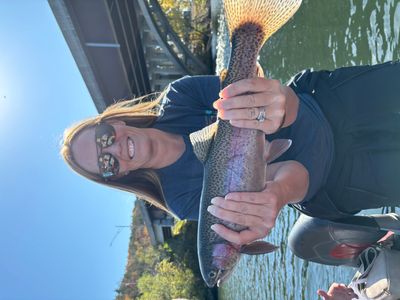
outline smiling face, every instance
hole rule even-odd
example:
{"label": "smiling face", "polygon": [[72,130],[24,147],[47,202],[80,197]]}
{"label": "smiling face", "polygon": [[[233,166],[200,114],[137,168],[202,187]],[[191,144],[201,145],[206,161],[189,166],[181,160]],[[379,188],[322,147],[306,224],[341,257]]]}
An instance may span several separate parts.
{"label": "smiling face", "polygon": [[71,146],[72,155],[79,166],[90,173],[100,174],[104,177],[108,177],[107,175],[118,172],[117,176],[122,176],[130,171],[142,168],[146,168],[151,162],[153,154],[153,145],[151,137],[148,134],[146,129],[127,126],[123,121],[110,121],[105,124],[87,128],[81,131],[74,139]]}

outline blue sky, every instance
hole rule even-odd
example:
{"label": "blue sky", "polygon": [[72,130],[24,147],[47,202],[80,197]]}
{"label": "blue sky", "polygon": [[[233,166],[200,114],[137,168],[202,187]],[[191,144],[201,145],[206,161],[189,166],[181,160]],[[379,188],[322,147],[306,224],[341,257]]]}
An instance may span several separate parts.
{"label": "blue sky", "polygon": [[114,190],[92,183],[69,170],[62,160],[58,152],[63,130],[74,122],[95,114],[96,109],[48,4],[45,0],[0,0],[0,163],[1,167],[0,178],[0,299],[112,299],[124,273],[130,230],[126,227],[110,246],[111,241],[118,230],[117,226],[129,226],[134,199],[132,195]]}

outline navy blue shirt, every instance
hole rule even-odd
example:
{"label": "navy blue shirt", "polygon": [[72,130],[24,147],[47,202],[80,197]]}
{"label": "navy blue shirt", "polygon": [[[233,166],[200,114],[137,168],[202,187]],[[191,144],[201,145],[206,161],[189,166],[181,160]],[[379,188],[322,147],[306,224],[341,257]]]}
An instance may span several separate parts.
{"label": "navy blue shirt", "polygon": [[309,187],[307,193],[301,204],[311,199],[326,182],[330,171],[334,156],[334,144],[332,131],[329,124],[318,105],[311,95],[303,93],[297,95],[299,99],[299,107],[297,117],[294,123],[290,126],[282,129],[278,132],[272,135],[266,136],[269,141],[278,138],[285,138],[293,140],[290,148],[280,157],[276,161],[294,160],[302,163],[309,173]]}
{"label": "navy blue shirt", "polygon": [[[157,120],[153,127],[171,133],[182,135],[185,143],[185,151],[179,159],[173,164],[164,168],[156,170],[159,176],[168,208],[181,219],[198,220],[199,204],[202,186],[203,166],[194,155],[192,146],[189,139],[189,134],[201,129],[215,121],[216,112],[211,104],[219,98],[220,81],[218,76],[198,76],[190,77],[186,76],[170,84],[163,103],[163,113]],[[314,99],[309,94],[298,94],[300,101],[297,119],[292,125],[266,137],[270,140],[277,138],[290,138],[293,142],[291,148],[276,161],[295,160],[303,164],[310,174],[310,185],[306,196],[302,202],[308,201],[326,182],[333,159],[333,138],[329,125]]]}

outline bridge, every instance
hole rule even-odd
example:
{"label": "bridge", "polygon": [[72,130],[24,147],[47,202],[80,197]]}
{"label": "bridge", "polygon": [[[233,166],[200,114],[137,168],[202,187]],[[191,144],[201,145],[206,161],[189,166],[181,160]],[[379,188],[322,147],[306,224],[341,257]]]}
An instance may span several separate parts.
{"label": "bridge", "polygon": [[205,64],[191,53],[171,27],[157,0],[47,0],[50,6],[85,82],[97,109],[100,112],[117,100],[137,97],[161,90],[170,82],[185,75],[202,74],[212,74],[211,67]]}
{"label": "bridge", "polygon": [[[206,65],[190,52],[171,27],[157,0],[47,0],[83,78],[95,105],[98,111],[102,112],[106,107],[119,100],[137,97],[164,89],[168,83],[185,75],[204,74],[212,74],[211,66]],[[158,209],[141,202],[140,209],[149,232],[152,244],[163,242],[164,238],[170,236],[170,228],[173,224],[172,217]]]}

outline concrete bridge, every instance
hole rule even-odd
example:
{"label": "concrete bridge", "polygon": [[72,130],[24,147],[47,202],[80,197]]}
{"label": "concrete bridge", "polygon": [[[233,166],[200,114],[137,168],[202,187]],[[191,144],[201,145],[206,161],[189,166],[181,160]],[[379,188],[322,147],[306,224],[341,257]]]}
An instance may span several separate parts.
{"label": "concrete bridge", "polygon": [[206,65],[191,53],[172,29],[157,0],[47,0],[51,8],[91,95],[98,111],[102,111],[109,105],[120,99],[127,99],[144,95],[161,90],[170,82],[187,74],[212,74],[211,67]]}

